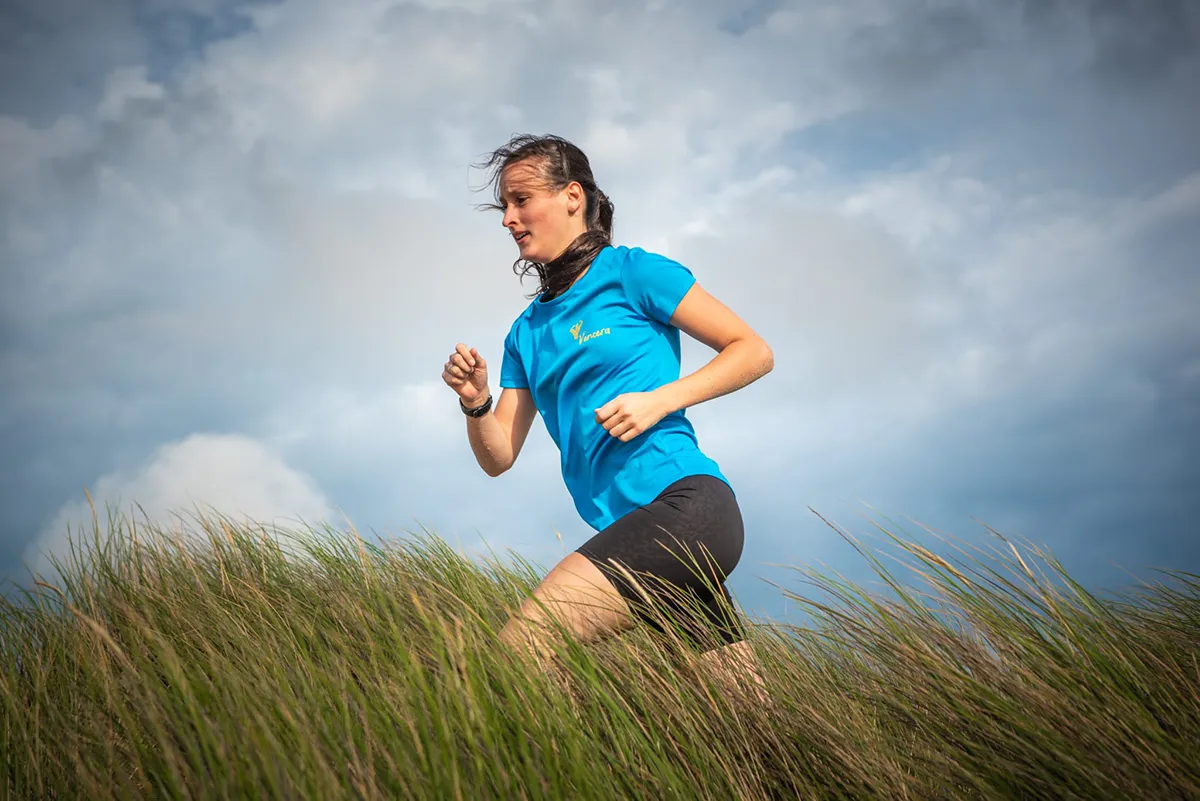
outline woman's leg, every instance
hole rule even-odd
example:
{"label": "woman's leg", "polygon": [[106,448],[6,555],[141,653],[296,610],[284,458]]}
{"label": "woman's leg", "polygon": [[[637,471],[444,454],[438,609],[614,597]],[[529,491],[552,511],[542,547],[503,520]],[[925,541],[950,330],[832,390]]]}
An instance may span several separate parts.
{"label": "woman's leg", "polygon": [[553,618],[581,642],[595,641],[631,628],[634,622],[627,602],[604,574],[583,555],[573,552],[560,561],[547,575],[529,597],[523,601],[516,615],[507,622],[500,634],[501,641],[514,652],[531,658],[544,671],[552,664],[555,647],[561,639],[554,626]]}
{"label": "woman's leg", "polygon": [[630,629],[638,618],[661,630],[658,621],[641,613],[645,601],[623,572],[614,569],[607,560],[616,560],[630,572],[643,590],[654,592],[655,581],[664,581],[673,588],[663,596],[673,596],[680,589],[693,593],[690,600],[669,602],[666,608],[675,607],[683,618],[695,617],[682,609],[698,602],[702,615],[721,630],[725,644],[698,655],[697,664],[727,686],[750,691],[757,699],[765,701],[764,683],[752,650],[742,636],[730,596],[723,582],[740,559],[744,536],[741,517],[731,490],[720,479],[695,475],[675,483],[652,502],[619,519],[560,562],[538,586],[500,633],[501,640],[512,650],[531,658],[543,671],[550,668],[558,638],[551,617],[581,642],[595,641]]}
{"label": "woman's leg", "polygon": [[[611,580],[611,585],[626,600],[631,619],[640,619],[661,632],[660,613],[680,623],[696,651],[703,647],[689,632],[698,627],[716,631],[723,644],[697,655],[693,663],[727,686],[744,689],[760,700],[766,700],[762,675],[749,643],[744,640],[743,627],[724,582],[740,560],[744,542],[743,522],[734,494],[725,482],[712,476],[689,476],[671,485],[652,502],[637,509],[612,524],[578,549]],[[661,605],[657,611],[648,611],[640,591],[633,586],[626,575],[610,566],[610,560],[620,562]]]}
{"label": "woman's leg", "polygon": [[759,663],[747,640],[737,642],[709,650],[700,655],[698,661],[701,667],[730,690],[743,692],[761,703],[769,703]]}

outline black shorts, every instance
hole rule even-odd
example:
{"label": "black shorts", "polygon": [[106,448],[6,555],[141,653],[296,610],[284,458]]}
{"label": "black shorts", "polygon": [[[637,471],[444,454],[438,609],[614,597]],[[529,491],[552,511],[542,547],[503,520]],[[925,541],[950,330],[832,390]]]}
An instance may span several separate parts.
{"label": "black shorts", "polygon": [[[744,543],[743,520],[732,489],[722,479],[707,475],[691,475],[673,483],[648,504],[631,511],[601,531],[577,549],[611,580],[638,618],[662,634],[664,630],[656,618],[666,613],[675,624],[672,628],[694,647],[709,642],[714,635],[722,645],[744,640],[744,631],[724,582],[740,560]],[[651,609],[630,582],[607,561],[611,559],[622,563],[652,597],[655,609]],[[697,628],[694,609],[698,605],[702,618]],[[704,631],[702,640],[695,634]]]}

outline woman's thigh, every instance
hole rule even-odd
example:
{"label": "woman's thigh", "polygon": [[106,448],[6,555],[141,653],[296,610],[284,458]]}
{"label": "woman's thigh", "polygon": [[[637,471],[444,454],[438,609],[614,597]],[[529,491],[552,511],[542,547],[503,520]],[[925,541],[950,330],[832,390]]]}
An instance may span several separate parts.
{"label": "woman's thigh", "polygon": [[628,604],[611,582],[590,560],[576,552],[569,554],[554,567],[536,587],[531,596],[523,601],[517,615],[509,620],[501,633],[501,640],[527,646],[558,639],[555,630],[561,624],[579,641],[586,642],[604,638],[630,628],[634,623]]}
{"label": "woman's thigh", "polygon": [[654,501],[625,515],[577,549],[610,579],[637,615],[661,631],[652,615],[641,614],[642,595],[612,562],[622,564],[652,597],[686,618],[688,604],[698,604],[705,618],[723,630],[720,636],[727,644],[744,638],[739,624],[725,610],[733,604],[723,582],[739,563],[744,544],[743,520],[731,488],[719,478],[701,475],[686,477],[668,487]]}

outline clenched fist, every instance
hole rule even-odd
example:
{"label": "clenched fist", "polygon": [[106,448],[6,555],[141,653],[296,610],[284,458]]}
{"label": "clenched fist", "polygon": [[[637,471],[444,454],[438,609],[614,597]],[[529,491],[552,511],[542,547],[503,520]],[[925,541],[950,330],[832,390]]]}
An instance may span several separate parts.
{"label": "clenched fist", "polygon": [[444,382],[457,393],[465,406],[469,407],[481,405],[489,395],[487,363],[475,348],[468,348],[463,343],[458,343],[455,351],[446,362],[442,375]]}
{"label": "clenched fist", "polygon": [[669,411],[655,392],[632,392],[622,394],[595,410],[595,421],[601,424],[608,433],[624,442],[628,442],[651,428],[664,418]]}

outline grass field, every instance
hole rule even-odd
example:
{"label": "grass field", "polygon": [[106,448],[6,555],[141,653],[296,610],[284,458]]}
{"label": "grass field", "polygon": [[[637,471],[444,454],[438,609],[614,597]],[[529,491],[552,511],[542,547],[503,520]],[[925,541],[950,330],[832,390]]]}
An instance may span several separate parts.
{"label": "grass field", "polygon": [[[950,562],[882,525],[881,548],[867,548],[843,532],[892,590],[880,597],[837,578],[799,568],[811,593],[793,596],[814,622],[804,628],[757,624],[750,634],[771,702],[726,692],[670,637],[643,627],[598,645],[564,644],[558,672],[527,671],[498,646],[495,633],[545,571],[518,559],[471,561],[431,534],[374,547],[351,532],[257,528],[199,515],[188,539],[112,515],[79,542],[62,578],[0,608],[0,795],[6,798],[428,798],[432,799],[823,798],[946,799],[998,798],[1153,799],[1200,798],[1200,576],[1173,573],[1116,600],[1085,593],[1050,556],[999,538],[988,552],[939,542]],[[906,559],[927,584],[904,586],[886,566],[882,545]]]}

